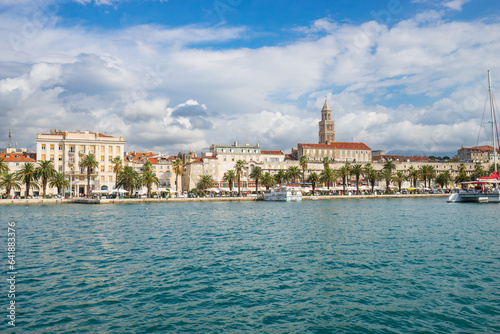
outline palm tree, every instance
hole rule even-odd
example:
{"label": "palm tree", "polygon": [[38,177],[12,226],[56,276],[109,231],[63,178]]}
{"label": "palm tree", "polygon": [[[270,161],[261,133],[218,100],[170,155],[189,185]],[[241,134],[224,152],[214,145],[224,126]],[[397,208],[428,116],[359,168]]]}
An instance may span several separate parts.
{"label": "palm tree", "polygon": [[312,187],[312,189],[313,195],[316,187],[316,184],[320,181],[320,177],[319,176],[316,172],[311,172],[313,173],[310,173],[307,179],[307,181],[311,183]]}
{"label": "palm tree", "polygon": [[[488,170],[489,174],[493,173],[495,170],[495,164],[493,163],[491,163]],[[500,171],[500,163],[497,163],[497,171]]]}
{"label": "palm tree", "polygon": [[265,172],[261,179],[261,184],[266,187],[266,189],[267,191],[270,187],[275,185],[276,184],[276,180],[275,179],[269,172]]}
{"label": "palm tree", "polygon": [[96,160],[94,155],[88,154],[83,157],[79,164],[80,167],[86,168],[87,172],[87,198],[90,198],[90,180],[92,171],[99,166],[99,162]]}
{"label": "palm tree", "polygon": [[244,161],[240,160],[238,160],[235,165],[234,168],[236,172],[238,179],[238,196],[242,195],[241,194],[241,177],[243,173],[244,170],[246,169]]}
{"label": "palm tree", "polygon": [[393,175],[392,170],[388,169],[382,169],[379,175],[381,179],[385,180],[386,186],[386,193],[389,193],[390,189],[390,184],[393,178]]}
{"label": "palm tree", "polygon": [[182,160],[178,158],[174,160],[172,168],[174,172],[176,175],[176,191],[178,194],[179,188],[178,190],[179,182],[179,175],[182,175],[184,170],[184,166]]}
{"label": "palm tree", "polygon": [[463,182],[466,182],[470,180],[470,177],[466,174],[465,170],[464,172],[459,172],[457,176],[456,176],[454,181],[457,185]]}
{"label": "palm tree", "polygon": [[55,174],[57,173],[53,165],[53,162],[49,160],[41,160],[43,161],[39,161],[39,167],[35,168],[35,172],[37,179],[42,179],[43,198],[46,198],[46,189],[48,181],[54,178]]}
{"label": "palm tree", "polygon": [[465,173],[467,172],[467,168],[465,164],[464,163],[460,163],[459,167],[458,168],[458,173],[464,172]]}
{"label": "palm tree", "polygon": [[370,184],[372,189],[372,193],[374,193],[374,188],[376,180],[380,179],[379,178],[379,176],[378,172],[374,169],[370,163],[367,163],[365,166],[364,172],[363,173],[365,178]]}
{"label": "palm tree", "polygon": [[3,157],[0,157],[0,173],[5,173],[9,172],[9,169],[6,163],[5,162]]}
{"label": "palm tree", "polygon": [[336,176],[334,170],[329,168],[326,168],[320,173],[319,178],[320,182],[326,183],[328,190],[330,189],[330,184],[334,182],[335,182]]}
{"label": "palm tree", "polygon": [[324,169],[325,168],[329,168],[330,160],[328,157],[324,157],[322,161]]}
{"label": "palm tree", "polygon": [[197,184],[197,188],[204,190],[212,187],[213,186],[213,182],[212,175],[200,175]]}
{"label": "palm tree", "polygon": [[258,183],[260,178],[261,180],[262,176],[262,171],[261,167],[257,166],[255,167],[254,167],[250,175],[249,175],[252,180],[253,178],[256,182],[256,191],[258,194]]}
{"label": "palm tree", "polygon": [[363,169],[362,165],[358,164],[357,164],[353,166],[352,167],[350,173],[350,174],[355,176],[356,180],[356,193],[359,194],[359,185],[360,175],[364,174],[363,173]]}
{"label": "palm tree", "polygon": [[20,176],[15,173],[11,173],[5,172],[0,175],[0,188],[6,188],[7,198],[8,199],[12,198],[10,197],[11,189],[20,190],[21,190],[20,184],[19,181],[19,177]]}
{"label": "palm tree", "polygon": [[476,162],[474,166],[474,170],[472,176],[473,180],[476,180],[481,177],[485,176],[485,172],[483,167],[481,163],[480,162]]}
{"label": "palm tree", "polygon": [[410,166],[410,167],[408,170],[408,176],[410,180],[412,183],[413,187],[417,188],[417,180],[419,177],[419,171],[412,166]]}
{"label": "palm tree", "polygon": [[229,183],[229,187],[231,192],[233,191],[234,182],[238,179],[234,170],[228,170],[225,175],[224,174],[223,180]]}
{"label": "palm tree", "polygon": [[396,166],[393,161],[387,160],[384,164],[381,173],[381,177],[385,180],[386,184],[386,193],[389,193],[389,189],[391,181],[393,177],[393,170],[397,169],[396,168]]}
{"label": "palm tree", "polygon": [[57,187],[58,194],[61,194],[61,190],[64,188],[68,187],[70,184],[70,182],[66,179],[63,173],[56,173],[52,179],[49,183],[50,186],[53,187]]}
{"label": "palm tree", "polygon": [[26,186],[26,198],[30,197],[29,196],[29,190],[33,182],[34,187],[38,188],[38,186],[35,182],[37,179],[35,171],[35,167],[33,163],[27,163],[16,173],[19,178]]}
{"label": "palm tree", "polygon": [[281,184],[287,182],[288,178],[286,171],[282,169],[280,169],[274,176],[276,183]]}
{"label": "palm tree", "polygon": [[290,166],[286,172],[287,177],[292,180],[292,184],[293,182],[294,184],[296,179],[300,179],[301,175],[299,168],[296,166]]}
{"label": "palm tree", "polygon": [[397,171],[395,176],[393,177],[393,181],[397,183],[398,185],[398,189],[400,193],[401,191],[401,187],[402,183],[408,179],[408,176],[403,173],[404,172],[398,171]]}
{"label": "palm tree", "polygon": [[302,169],[302,177],[303,183],[305,180],[305,171],[308,167],[309,158],[307,156],[303,155],[303,157],[302,155],[299,161],[299,164]]}
{"label": "palm tree", "polygon": [[153,169],[153,165],[151,161],[147,160],[143,165],[143,171],[152,171]]}
{"label": "palm tree", "polygon": [[133,192],[134,187],[136,187],[140,178],[138,173],[130,166],[125,166],[122,171],[118,174],[118,177],[117,188],[119,188],[123,186],[125,190],[129,191],[130,196]]}
{"label": "palm tree", "polygon": [[149,198],[151,195],[151,189],[153,184],[157,185],[157,187],[160,183],[160,182],[155,172],[154,173],[151,169],[147,169],[143,172],[142,177],[142,184],[146,185],[147,189],[147,197]]}
{"label": "palm tree", "polygon": [[123,167],[123,163],[120,157],[116,157],[111,161],[113,165],[113,171],[115,174],[115,188],[116,188],[118,180],[118,174],[122,171]]}
{"label": "palm tree", "polygon": [[451,180],[451,176],[449,171],[443,171],[445,172],[441,172],[436,178],[436,183],[440,185],[443,189],[449,184]]}
{"label": "palm tree", "polygon": [[420,174],[424,181],[424,187],[428,186],[427,185],[426,181],[429,180],[429,189],[431,185],[431,180],[435,178],[436,177],[434,167],[430,165],[423,165],[419,170]]}
{"label": "palm tree", "polygon": [[342,179],[343,185],[343,194],[345,195],[347,179],[351,174],[351,167],[349,162],[346,162],[344,166],[342,166],[339,170],[339,175]]}

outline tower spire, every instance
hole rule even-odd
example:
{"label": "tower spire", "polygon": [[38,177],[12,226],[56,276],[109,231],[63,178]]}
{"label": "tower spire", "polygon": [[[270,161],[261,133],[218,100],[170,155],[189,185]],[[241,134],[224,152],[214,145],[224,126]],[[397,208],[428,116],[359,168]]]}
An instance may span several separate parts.
{"label": "tower spire", "polygon": [[332,111],[329,106],[325,95],[325,102],[323,107],[321,111],[321,120],[319,123],[319,144],[328,144],[335,141],[335,129],[334,127],[335,123],[332,119]]}

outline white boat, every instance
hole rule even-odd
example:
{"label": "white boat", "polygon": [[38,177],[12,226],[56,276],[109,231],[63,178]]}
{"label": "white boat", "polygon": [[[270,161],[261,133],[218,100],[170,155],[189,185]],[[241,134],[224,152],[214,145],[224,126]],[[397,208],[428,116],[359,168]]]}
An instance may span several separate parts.
{"label": "white boat", "polygon": [[497,167],[497,152],[495,136],[495,132],[497,128],[492,92],[491,88],[490,71],[488,71],[488,80],[489,94],[491,118],[492,135],[494,172],[488,177],[478,178],[477,181],[469,182],[463,182],[462,185],[467,187],[470,185],[474,185],[474,189],[461,189],[458,193],[454,193],[448,198],[448,202],[467,202],[490,203],[500,203],[500,192],[498,188],[500,184]]}
{"label": "white boat", "polygon": [[302,193],[300,188],[294,187],[273,187],[263,192],[264,200],[267,201],[302,201]]}

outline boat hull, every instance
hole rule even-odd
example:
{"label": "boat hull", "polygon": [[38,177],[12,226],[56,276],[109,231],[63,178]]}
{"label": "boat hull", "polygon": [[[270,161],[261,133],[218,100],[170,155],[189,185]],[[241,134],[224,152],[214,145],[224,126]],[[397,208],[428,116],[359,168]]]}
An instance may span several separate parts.
{"label": "boat hull", "polygon": [[500,194],[496,193],[487,194],[481,193],[455,193],[451,195],[450,196],[447,201],[452,203],[455,202],[464,202],[485,203],[500,203]]}
{"label": "boat hull", "polygon": [[301,189],[293,189],[282,187],[278,188],[275,188],[268,190],[265,191],[263,195],[265,201],[282,201],[286,202],[293,201],[301,201],[302,199],[302,194],[300,190]]}

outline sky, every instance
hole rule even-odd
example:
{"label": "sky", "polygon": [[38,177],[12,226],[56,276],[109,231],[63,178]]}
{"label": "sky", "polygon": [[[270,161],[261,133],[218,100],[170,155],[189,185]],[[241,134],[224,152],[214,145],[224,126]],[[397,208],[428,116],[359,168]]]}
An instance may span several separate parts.
{"label": "sky", "polygon": [[487,71],[491,70],[493,92],[500,81],[500,2],[488,0],[342,0],[338,1],[190,0],[1,0],[0,8],[0,147],[7,147],[9,129],[18,148],[35,149],[36,133],[47,133],[51,129],[66,131],[87,130],[125,137],[127,151],[151,151],[164,154],[206,150],[211,144],[258,143],[262,149],[289,151],[299,143],[317,143],[320,112],[326,98],[333,112],[336,129],[336,141],[363,142],[373,150],[404,151],[425,155],[455,153],[460,147],[488,143],[486,129],[481,130],[487,110]]}

